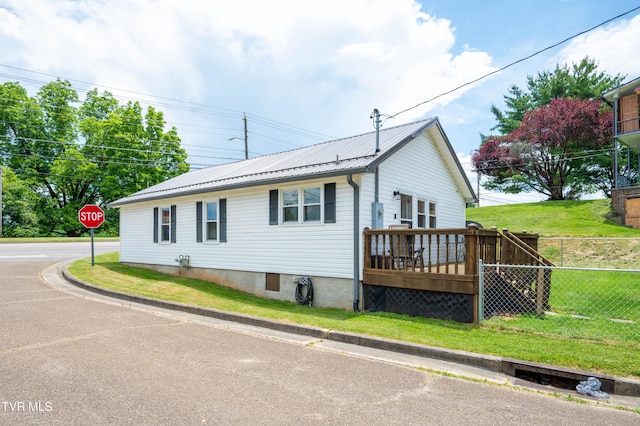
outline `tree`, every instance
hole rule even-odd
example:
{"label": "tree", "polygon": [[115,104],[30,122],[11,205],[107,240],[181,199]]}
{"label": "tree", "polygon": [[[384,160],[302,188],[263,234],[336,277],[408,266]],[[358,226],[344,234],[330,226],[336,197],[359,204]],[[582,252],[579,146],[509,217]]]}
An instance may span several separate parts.
{"label": "tree", "polygon": [[554,200],[575,199],[584,193],[591,193],[597,191],[600,171],[597,154],[601,155],[610,144],[612,133],[611,122],[612,118],[610,110],[602,108],[601,102],[593,100],[571,99],[557,99],[537,109],[525,113],[519,127],[505,136],[494,136],[487,138],[472,158],[475,168],[490,178],[485,187],[512,193],[535,191],[545,195]]}
{"label": "tree", "polygon": [[[625,77],[619,74],[612,76],[598,70],[596,61],[587,57],[570,66],[557,64],[553,71],[543,71],[534,76],[528,75],[526,89],[513,85],[504,97],[506,108],[503,112],[493,104],[491,110],[497,122],[493,129],[498,131],[499,135],[483,137],[480,148],[475,155],[479,170],[489,178],[483,186],[488,189],[501,190],[512,193],[531,191],[541,192],[553,199],[578,198],[583,194],[601,190],[609,196],[613,177],[611,151],[605,148],[611,141],[600,140],[601,148],[597,150],[590,150],[588,145],[581,146],[574,143],[562,148],[555,148],[544,154],[542,147],[554,145],[537,145],[533,142],[528,143],[524,140],[537,140],[530,133],[527,137],[516,132],[524,125],[525,116],[536,111],[544,111],[544,107],[558,100],[590,100],[598,103],[599,107],[608,108],[598,101],[603,93],[620,85]],[[524,164],[541,164],[547,161],[561,161],[571,157],[571,165],[557,170],[558,175],[552,178],[555,173],[554,169],[538,170],[545,174],[539,176],[534,175],[537,169],[521,170]],[[557,130],[563,129],[562,123],[557,122],[551,126]],[[551,190],[554,185],[560,185],[561,189]],[[527,128],[531,129],[532,123],[528,123]],[[568,139],[576,136],[567,135]],[[576,138],[577,143],[583,139]]]}
{"label": "tree", "polygon": [[[81,106],[77,94],[67,81],[57,80],[42,87],[33,99],[17,82],[0,85],[0,156],[0,162],[7,165],[37,198],[37,220],[40,233],[46,235],[60,233],[70,236],[77,236],[87,231],[77,220],[77,210],[85,204],[105,204],[189,170],[186,151],[181,148],[176,128],[165,131],[164,115],[150,106],[144,115],[138,102],[130,102],[123,106],[108,92],[100,93],[95,89],[89,92]],[[100,230],[118,229],[118,214],[106,208],[107,222]]]}
{"label": "tree", "polygon": [[569,98],[600,100],[602,94],[620,85],[626,77],[619,74],[611,76],[597,70],[597,62],[585,56],[579,63],[569,66],[556,64],[556,68],[552,71],[539,72],[536,76],[527,75],[527,90],[522,89],[515,85],[510,87],[509,94],[504,96],[505,104],[507,108],[504,112],[499,110],[494,104],[491,109],[498,123],[492,128],[499,131],[501,135],[505,135],[517,129],[526,112],[548,104],[553,100]]}
{"label": "tree", "polygon": [[17,177],[15,173],[8,167],[3,167],[2,174],[2,226],[3,236],[8,237],[34,237],[40,235],[37,211],[39,197],[32,192],[28,184],[24,181]]}

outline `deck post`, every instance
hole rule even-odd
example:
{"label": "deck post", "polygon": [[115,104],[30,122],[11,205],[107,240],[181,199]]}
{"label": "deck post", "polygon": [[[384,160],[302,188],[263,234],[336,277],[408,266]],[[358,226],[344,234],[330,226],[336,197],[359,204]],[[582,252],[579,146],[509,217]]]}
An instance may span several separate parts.
{"label": "deck post", "polygon": [[544,315],[545,296],[545,270],[542,265],[538,265],[538,269],[536,291],[536,313],[539,317]]}
{"label": "deck post", "polygon": [[469,275],[477,275],[478,246],[478,232],[476,228],[471,228],[469,233],[466,234],[465,243],[465,250],[466,254],[465,259],[465,273]]}

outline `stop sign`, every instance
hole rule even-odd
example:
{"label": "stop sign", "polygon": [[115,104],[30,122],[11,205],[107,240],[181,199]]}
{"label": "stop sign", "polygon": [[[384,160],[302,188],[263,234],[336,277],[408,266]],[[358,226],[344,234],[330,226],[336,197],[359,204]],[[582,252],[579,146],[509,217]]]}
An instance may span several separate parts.
{"label": "stop sign", "polygon": [[97,228],[103,223],[105,219],[105,215],[103,210],[99,206],[95,205],[85,205],[79,210],[78,215],[80,223],[87,228]]}

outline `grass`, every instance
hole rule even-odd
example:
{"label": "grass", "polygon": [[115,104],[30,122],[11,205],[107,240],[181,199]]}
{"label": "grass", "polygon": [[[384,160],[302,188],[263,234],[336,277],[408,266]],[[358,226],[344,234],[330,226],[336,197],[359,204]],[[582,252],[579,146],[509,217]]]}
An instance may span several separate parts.
{"label": "grass", "polygon": [[466,209],[467,219],[481,223],[486,229],[495,226],[499,229],[506,228],[514,232],[526,231],[539,234],[538,249],[541,254],[558,266],[591,267],[627,269],[636,269],[640,263],[640,230],[624,227],[607,218],[612,215],[609,199],[581,201],[549,201],[534,203],[493,206]]}
{"label": "grass", "polygon": [[526,231],[539,233],[541,237],[623,237],[640,238],[640,230],[633,229],[621,226],[608,218],[611,214],[610,200],[606,199],[599,200],[571,201],[544,201],[544,202],[470,208],[466,210],[467,220],[479,221],[486,229],[495,226],[499,229],[506,228],[514,232]]}
{"label": "grass", "polygon": [[387,313],[357,313],[340,309],[309,307],[281,301],[264,299],[209,282],[195,279],[173,276],[120,264],[117,253],[95,256],[95,267],[91,266],[89,258],[75,262],[68,268],[74,276],[102,287],[134,294],[283,321],[428,345],[542,363],[623,377],[640,379],[640,344],[633,342],[614,342],[546,335],[533,331],[507,329],[503,323],[495,322],[481,326]]}

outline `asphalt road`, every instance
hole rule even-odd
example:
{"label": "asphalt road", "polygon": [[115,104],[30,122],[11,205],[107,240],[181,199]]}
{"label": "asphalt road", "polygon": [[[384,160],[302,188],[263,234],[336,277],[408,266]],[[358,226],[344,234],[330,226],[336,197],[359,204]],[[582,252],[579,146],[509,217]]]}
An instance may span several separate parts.
{"label": "asphalt road", "polygon": [[[26,244],[16,243],[6,243],[0,244],[0,262],[7,262],[11,263],[20,262],[45,261],[58,261],[68,259],[75,259],[91,256],[91,243],[88,241],[81,242],[61,243],[30,243]],[[119,251],[119,242],[94,242],[94,254],[98,254]]]}
{"label": "asphalt road", "polygon": [[[26,248],[0,244],[0,351],[0,425],[41,424],[249,424],[253,425],[290,424],[443,424],[490,424],[563,425],[592,424],[639,425],[640,415],[601,404],[580,404],[534,391],[518,389],[505,384],[507,379],[496,374],[481,382],[447,376],[426,370],[435,366],[427,360],[265,330],[108,299],[79,290],[58,279],[59,264],[54,266],[64,250],[55,246]],[[456,366],[434,367],[446,371]],[[44,255],[48,257],[9,257]],[[467,369],[465,375],[475,375]]]}

